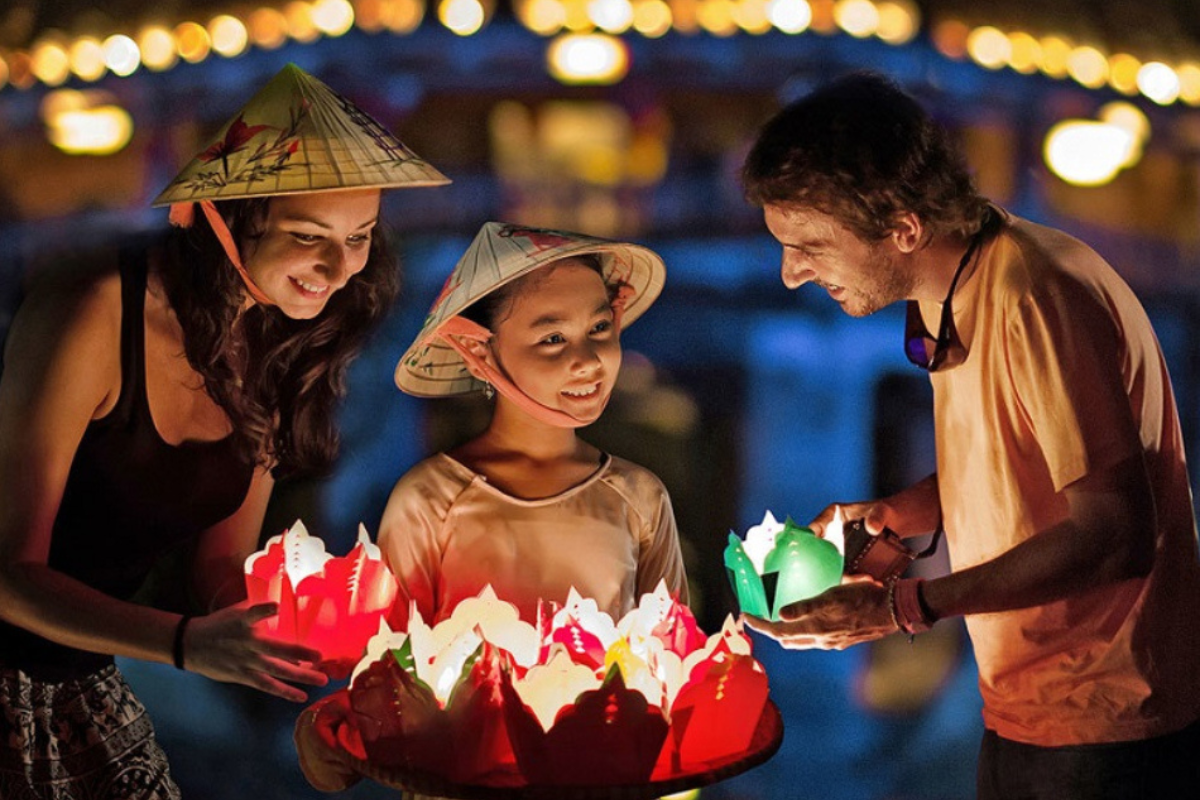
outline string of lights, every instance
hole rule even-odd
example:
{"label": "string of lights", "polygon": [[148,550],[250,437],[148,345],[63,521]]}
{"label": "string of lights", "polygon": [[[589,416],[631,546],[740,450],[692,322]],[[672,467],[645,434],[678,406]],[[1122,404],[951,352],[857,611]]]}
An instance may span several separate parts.
{"label": "string of lights", "polygon": [[[513,0],[512,13],[522,26],[543,37],[587,36],[578,43],[554,46],[547,68],[562,83],[615,83],[623,78],[629,62],[619,37],[630,34],[654,39],[668,34],[761,35],[774,30],[787,34],[846,35],[904,45],[925,31],[935,49],[951,59],[969,60],[989,70],[1007,69],[1075,82],[1088,89],[1110,88],[1129,97],[1140,95],[1156,103],[1200,106],[1200,59],[1170,64],[1125,52],[1110,52],[1095,42],[1074,41],[1060,32],[1007,31],[988,25],[973,27],[954,17],[925,21],[913,0]],[[39,83],[54,88],[74,79],[93,83],[108,74],[127,76],[139,70],[162,71],[183,63],[198,63],[210,58],[235,58],[250,48],[275,49],[290,41],[305,43],[324,37],[338,37],[356,27],[369,33],[410,34],[423,25],[438,24],[463,37],[477,34],[497,15],[496,0],[311,0],[294,0],[278,6],[266,6],[237,14],[219,14],[205,21],[181,20],[172,26],[157,24],[100,37],[47,31],[25,48],[0,51],[0,91],[28,89]]]}

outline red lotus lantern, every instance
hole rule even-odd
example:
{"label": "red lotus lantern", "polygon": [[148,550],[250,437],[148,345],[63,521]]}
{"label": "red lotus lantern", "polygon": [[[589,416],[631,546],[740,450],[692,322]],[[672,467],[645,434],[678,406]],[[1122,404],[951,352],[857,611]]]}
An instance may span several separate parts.
{"label": "red lotus lantern", "polygon": [[258,624],[277,638],[311,647],[322,654],[322,666],[337,677],[344,677],[362,655],[366,644],[394,603],[398,589],[396,579],[381,559],[379,549],[370,542],[365,529],[360,524],[358,542],[348,555],[336,558],[328,554],[321,539],[309,535],[304,525],[298,521],[289,530],[268,540],[264,549],[252,554],[245,563],[245,576],[248,599],[252,603],[274,602],[279,604],[279,614]]}
{"label": "red lotus lantern", "polygon": [[747,653],[731,653],[727,638],[717,642],[714,652],[695,666],[670,708],[671,734],[663,750],[655,774],[667,776],[700,768],[749,749],[768,700],[768,679],[761,666]]}

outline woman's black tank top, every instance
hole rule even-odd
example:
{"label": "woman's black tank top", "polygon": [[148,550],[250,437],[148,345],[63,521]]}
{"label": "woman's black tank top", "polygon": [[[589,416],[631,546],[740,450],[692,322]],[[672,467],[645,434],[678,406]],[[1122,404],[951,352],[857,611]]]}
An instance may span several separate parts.
{"label": "woman's black tank top", "polygon": [[[186,442],[176,447],[162,441],[150,412],[146,393],[144,307],[147,277],[145,254],[122,259],[121,388],[117,403],[108,415],[89,424],[75,454],[53,530],[49,566],[111,596],[128,600],[140,586],[157,560],[173,548],[237,511],[247,494],[254,468],[237,457],[232,436],[213,442]],[[60,681],[86,675],[112,662],[112,657],[61,646],[17,627],[0,623],[0,666],[15,667],[43,680]]]}

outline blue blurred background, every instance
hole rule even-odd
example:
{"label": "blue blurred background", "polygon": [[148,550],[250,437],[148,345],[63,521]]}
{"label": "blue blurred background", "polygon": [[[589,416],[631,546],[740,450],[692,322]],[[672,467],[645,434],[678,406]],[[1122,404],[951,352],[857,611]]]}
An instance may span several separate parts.
{"label": "blue blurred background", "polygon": [[[322,0],[249,6],[215,2],[16,0],[0,10],[0,333],[38,272],[67,259],[105,259],[122,239],[162,231],[166,214],[147,203],[260,85],[291,61],[359,103],[455,181],[446,188],[388,193],[384,216],[397,241],[406,289],[389,319],[354,366],[342,418],[343,452],[332,475],[280,485],[263,531],[269,537],[300,517],[337,555],[348,551],[360,521],[373,533],[392,483],[420,457],[464,439],[486,422],[480,398],[421,402],[397,392],[390,376],[447,274],[482,222],[496,219],[633,239],[660,251],[668,265],[668,285],[656,306],[624,335],[626,363],[614,402],[585,438],[657,471],[672,492],[700,622],[712,632],[733,608],[720,557],[726,536],[758,522],[766,510],[805,521],[831,501],[864,499],[894,490],[933,471],[929,383],[902,358],[900,308],[851,321],[816,288],[788,293],[778,278],[779,250],[741,195],[736,172],[759,125],[781,105],[829,77],[860,67],[884,71],[921,99],[961,140],[983,192],[1015,213],[1074,232],[1110,259],[1145,301],[1168,357],[1190,453],[1196,453],[1200,407],[1200,225],[1200,16],[1191,2],[974,2],[964,0],[519,0]],[[768,640],[755,640],[787,729],[783,747],[767,764],[702,792],[704,798],[967,798],[973,796],[975,751],[981,727],[974,663],[959,621],[946,621],[912,643],[899,636],[843,653],[785,652]],[[121,666],[150,710],[186,798],[319,798],[300,773],[290,737],[298,706],[154,665],[125,661]],[[1079,177],[1047,152],[1061,122],[1121,123],[1123,148],[1106,174]],[[125,139],[107,145],[73,139],[63,108],[95,114],[84,133],[115,127]],[[593,60],[553,60],[571,41],[571,32],[601,34]],[[1113,156],[1079,138],[1065,149],[1094,169]],[[396,797],[396,792],[366,781],[339,797]],[[154,579],[159,590],[182,579],[178,563],[166,563]],[[175,48],[164,55],[154,49],[155,25]],[[929,575],[945,568],[944,554],[918,567]],[[141,49],[132,68],[122,34]]]}

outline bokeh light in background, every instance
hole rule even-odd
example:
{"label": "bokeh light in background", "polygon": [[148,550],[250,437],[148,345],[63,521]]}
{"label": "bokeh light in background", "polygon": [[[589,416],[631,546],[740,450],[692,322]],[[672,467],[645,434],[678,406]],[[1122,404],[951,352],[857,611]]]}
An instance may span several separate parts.
{"label": "bokeh light in background", "polygon": [[547,50],[547,65],[551,75],[564,84],[613,84],[624,78],[629,68],[629,52],[624,42],[615,37],[598,34],[565,34],[551,41]]}

